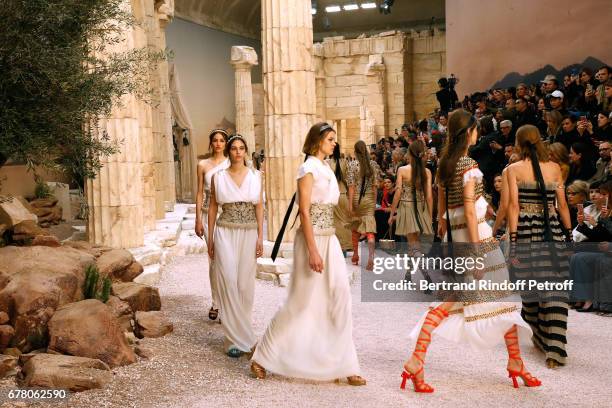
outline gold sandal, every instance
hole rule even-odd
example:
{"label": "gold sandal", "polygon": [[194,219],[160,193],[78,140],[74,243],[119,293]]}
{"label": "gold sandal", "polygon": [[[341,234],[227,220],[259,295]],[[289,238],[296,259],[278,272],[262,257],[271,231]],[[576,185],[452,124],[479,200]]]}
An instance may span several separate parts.
{"label": "gold sandal", "polygon": [[348,383],[349,385],[354,386],[362,386],[366,385],[366,380],[360,376],[356,375],[352,376],[347,377]]}
{"label": "gold sandal", "polygon": [[266,372],[265,368],[258,364],[257,362],[253,361],[250,368],[251,373],[255,378],[260,379],[265,379],[266,377]]}

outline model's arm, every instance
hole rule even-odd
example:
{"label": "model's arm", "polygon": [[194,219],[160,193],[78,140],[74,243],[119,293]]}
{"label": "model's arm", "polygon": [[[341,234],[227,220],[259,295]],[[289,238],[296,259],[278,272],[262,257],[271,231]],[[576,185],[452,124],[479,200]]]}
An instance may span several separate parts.
{"label": "model's arm", "polygon": [[438,215],[437,213],[438,223],[438,237],[443,238],[446,233],[447,225],[445,220],[446,216],[446,189],[440,184],[438,184],[438,203],[437,207]]}
{"label": "model's arm", "polygon": [[[197,166],[197,185],[196,208],[196,213],[195,232],[197,236],[201,238],[204,233],[202,222],[202,213],[204,189],[204,182],[205,168],[204,161],[200,161]],[[208,220],[205,221],[208,222]]]}
{"label": "model's arm", "polygon": [[311,196],[314,179],[312,173],[308,173],[298,180],[299,202],[299,209],[302,232],[303,232],[309,254],[309,264],[311,269],[316,272],[322,272],[323,268],[323,263],[318,251],[314,238],[314,234],[310,214],[311,200]]}
{"label": "model's arm", "polygon": [[565,193],[565,187],[563,179],[561,172],[560,167],[557,166],[556,172],[556,180],[557,185],[556,190],[556,196],[558,208],[561,220],[564,227],[567,231],[571,231],[571,219]]}
{"label": "model's arm", "polygon": [[472,179],[464,183],[463,197],[464,211],[468,233],[468,237],[471,243],[479,243],[478,226],[475,203],[476,200],[475,195],[475,189],[476,181]]}
{"label": "model's arm", "polygon": [[502,172],[502,188],[500,196],[500,200],[495,222],[493,228],[493,236],[495,236],[497,232],[505,222],[509,203],[509,196],[508,187],[507,172],[505,168]]}
{"label": "model's arm", "polygon": [[[261,182],[260,197],[259,202],[255,205],[255,209],[257,222],[258,235],[256,247],[256,256],[259,257],[263,255],[263,221],[264,217],[263,210],[264,212],[263,203],[263,181]],[[262,174],[258,172],[258,176],[261,178]]]}
{"label": "model's arm", "polygon": [[425,194],[426,192],[426,201],[430,217],[431,219],[432,217],[433,207],[432,174],[430,170],[426,168],[426,179],[424,189]]}
{"label": "model's arm", "polygon": [[402,193],[403,183],[403,170],[399,170],[397,173],[396,185],[390,211],[389,223],[391,224],[393,221],[393,217],[395,216],[400,199]]}
{"label": "model's arm", "polygon": [[210,259],[214,259],[214,240],[213,242],[214,230],[218,209],[218,205],[216,200],[215,185],[215,176],[213,176],[211,181],[211,185],[210,200],[208,214],[208,251]]}
{"label": "model's arm", "polygon": [[519,207],[518,190],[516,174],[514,169],[510,166],[507,170],[507,177],[509,198],[508,199],[507,214],[507,218],[508,230],[510,234],[516,233],[517,231],[519,211]]}

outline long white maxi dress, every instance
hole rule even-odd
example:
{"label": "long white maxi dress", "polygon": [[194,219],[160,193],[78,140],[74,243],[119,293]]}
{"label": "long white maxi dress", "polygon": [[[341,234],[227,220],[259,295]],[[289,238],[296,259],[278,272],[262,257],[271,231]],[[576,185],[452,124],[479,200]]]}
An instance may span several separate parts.
{"label": "long white maxi dress", "polygon": [[293,267],[287,300],[270,323],[252,359],[271,372],[289,377],[324,381],[361,374],[352,335],[351,292],[345,262],[339,242],[335,235],[333,209],[339,198],[339,189],[335,176],[328,164],[311,155],[298,170],[298,179],[309,173],[313,174],[314,181],[312,190],[310,215],[313,226],[315,243],[324,266],[321,274],[310,269],[307,245],[301,228],[295,233]]}
{"label": "long white maxi dress", "polygon": [[225,349],[235,348],[248,353],[257,341],[252,328],[251,319],[254,296],[254,289],[257,264],[256,259],[257,225],[255,206],[260,201],[262,184],[260,171],[249,169],[241,185],[236,184],[226,170],[219,171],[214,177],[215,199],[223,211],[216,223],[214,235],[214,271],[217,277],[220,305],[220,314],[225,335]]}
{"label": "long white maxi dress", "polygon": [[[208,246],[208,211],[210,199],[210,192],[211,180],[214,174],[229,167],[230,161],[227,158],[216,166],[210,169],[205,173],[204,184],[204,199],[202,211],[202,215],[204,231],[204,239]],[[219,299],[216,276],[213,270],[213,261],[209,259],[209,278],[211,291],[212,305],[213,309],[219,309]]]}
{"label": "long white maxi dress", "polygon": [[[532,333],[530,327],[522,318],[520,313],[521,307],[520,298],[514,300],[510,291],[490,290],[477,290],[475,291],[452,291],[452,300],[456,301],[455,305],[449,313],[449,317],[443,320],[433,333],[434,336],[439,336],[457,343],[468,343],[474,349],[490,348],[504,341],[504,334],[516,324],[521,340],[528,340]],[[484,275],[482,279],[497,283],[509,281],[509,275],[506,261],[497,241],[493,238],[491,226],[487,223],[485,217],[488,204],[483,195],[482,173],[473,159],[465,156],[458,160],[454,177],[448,189],[448,199],[452,238],[454,243],[470,242],[466,221],[463,194],[464,185],[471,180],[475,181],[475,205],[480,243],[479,247],[484,253]],[[421,327],[425,320],[427,314],[425,312],[410,334],[410,338],[418,339]],[[474,280],[473,276],[466,274],[465,283]],[[430,309],[439,306],[441,302],[431,304]],[[447,214],[442,214],[443,223]]]}

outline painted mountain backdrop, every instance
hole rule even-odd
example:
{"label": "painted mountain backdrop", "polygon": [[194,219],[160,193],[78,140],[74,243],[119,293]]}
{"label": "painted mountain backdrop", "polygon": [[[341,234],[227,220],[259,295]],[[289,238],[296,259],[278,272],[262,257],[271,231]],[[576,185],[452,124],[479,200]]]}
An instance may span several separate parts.
{"label": "painted mountain backdrop", "polygon": [[492,85],[492,88],[502,88],[513,87],[522,82],[529,84],[537,83],[547,75],[551,74],[557,77],[561,85],[564,76],[569,74],[574,69],[579,70],[585,66],[591,68],[595,71],[600,67],[607,64],[593,57],[588,57],[581,63],[572,64],[558,70],[551,65],[547,65],[535,71],[523,75],[516,72],[508,73],[504,78]]}

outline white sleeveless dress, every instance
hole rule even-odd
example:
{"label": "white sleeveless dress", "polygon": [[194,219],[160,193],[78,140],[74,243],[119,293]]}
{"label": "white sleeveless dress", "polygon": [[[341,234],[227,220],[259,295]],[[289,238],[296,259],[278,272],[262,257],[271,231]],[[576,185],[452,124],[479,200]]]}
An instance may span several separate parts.
{"label": "white sleeveless dress", "polygon": [[[214,174],[229,167],[230,163],[227,158],[216,166],[210,169],[205,173],[204,184],[204,196],[202,212],[203,214],[204,240],[208,246],[208,221],[207,217],[210,199],[210,192],[211,180]],[[216,276],[213,272],[212,262],[209,258],[209,278],[211,290],[212,306],[213,309],[219,309],[219,299]]]}
{"label": "white sleeveless dress", "polygon": [[293,267],[287,300],[270,323],[253,356],[253,360],[271,372],[289,377],[324,381],[361,374],[352,335],[351,294],[346,265],[338,239],[334,233],[333,209],[339,198],[339,188],[334,174],[329,165],[311,156],[298,170],[298,179],[309,173],[313,174],[314,180],[311,199],[311,218],[313,225],[315,243],[324,264],[323,273],[313,272],[309,266],[309,255],[302,228],[298,229],[295,237]]}
{"label": "white sleeveless dress", "polygon": [[257,223],[255,216],[255,204],[260,203],[261,189],[261,175],[259,171],[249,169],[240,187],[236,185],[226,170],[219,171],[214,177],[215,197],[218,204],[223,210],[216,223],[214,235],[214,261],[213,268],[217,278],[220,304],[220,314],[225,335],[225,349],[235,348],[248,353],[257,341],[251,325],[251,317],[254,298],[254,289],[257,264],[256,259]]}

